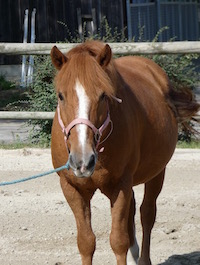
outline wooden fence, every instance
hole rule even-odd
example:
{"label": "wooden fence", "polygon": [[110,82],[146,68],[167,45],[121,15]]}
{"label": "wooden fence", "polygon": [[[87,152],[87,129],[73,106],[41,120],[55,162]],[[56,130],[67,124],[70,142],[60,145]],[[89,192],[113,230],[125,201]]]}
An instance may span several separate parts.
{"label": "wooden fence", "polygon": [[[132,54],[136,55],[141,54],[183,54],[196,53],[200,53],[200,41],[181,41],[179,42],[155,42],[133,43],[108,43],[111,47],[114,54],[125,54],[123,55]],[[33,44],[11,43],[0,43],[0,54],[9,55],[49,55],[51,48],[55,45],[63,52],[65,53],[78,44],[76,43],[37,43]]]}
{"label": "wooden fence", "polygon": [[[114,54],[125,54],[123,55],[132,54],[177,54],[200,53],[200,41],[196,42],[180,42],[148,43],[149,42],[141,43],[109,43],[112,49]],[[30,44],[12,43],[0,43],[0,54],[15,55],[39,55],[44,54],[48,55],[51,49],[55,44],[62,52],[66,52],[78,44],[67,44],[55,43],[57,44],[49,43],[45,44],[45,43]],[[52,119],[55,113],[51,112],[18,112],[0,111],[0,119],[14,119],[18,120],[37,119]],[[198,116],[197,118],[199,121],[200,119]]]}
{"label": "wooden fence", "polygon": [[49,120],[53,119],[55,113],[53,112],[33,112],[15,111],[0,111],[0,119],[5,120]]}

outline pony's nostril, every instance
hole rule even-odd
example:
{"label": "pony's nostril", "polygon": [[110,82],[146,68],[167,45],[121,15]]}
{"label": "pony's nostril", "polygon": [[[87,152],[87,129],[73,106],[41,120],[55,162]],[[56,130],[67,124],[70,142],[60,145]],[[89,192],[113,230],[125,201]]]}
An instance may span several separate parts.
{"label": "pony's nostril", "polygon": [[76,161],[74,161],[74,158],[71,154],[69,158],[69,163],[71,168],[76,168],[77,166],[76,165]]}
{"label": "pony's nostril", "polygon": [[69,159],[70,168],[73,170],[76,176],[80,176],[83,177],[83,176],[87,177],[91,175],[94,170],[94,169],[96,162],[96,157],[93,153],[91,156],[85,157],[85,162],[84,159],[80,159],[80,157],[79,156],[74,154],[70,154]]}
{"label": "pony's nostril", "polygon": [[93,168],[95,165],[96,159],[94,154],[92,155],[91,156],[89,162],[87,166],[87,169]]}

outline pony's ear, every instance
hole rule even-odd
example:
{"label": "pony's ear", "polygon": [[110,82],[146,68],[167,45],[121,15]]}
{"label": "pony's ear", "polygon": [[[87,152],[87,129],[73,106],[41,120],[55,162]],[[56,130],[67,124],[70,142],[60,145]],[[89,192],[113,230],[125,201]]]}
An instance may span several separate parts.
{"label": "pony's ear", "polygon": [[110,46],[107,44],[106,44],[99,55],[97,57],[97,62],[103,67],[101,68],[105,68],[109,63],[112,57],[112,52]]}
{"label": "pony's ear", "polygon": [[52,62],[56,69],[60,70],[62,68],[63,64],[67,62],[67,58],[55,45],[51,50],[51,58]]}

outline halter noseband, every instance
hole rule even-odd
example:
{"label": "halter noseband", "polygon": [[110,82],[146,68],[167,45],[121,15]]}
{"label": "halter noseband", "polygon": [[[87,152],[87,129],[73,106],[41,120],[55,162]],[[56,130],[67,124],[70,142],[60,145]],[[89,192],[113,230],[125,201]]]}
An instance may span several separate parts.
{"label": "halter noseband", "polygon": [[[101,128],[96,128],[95,126],[90,120],[82,118],[77,118],[72,121],[67,127],[65,127],[61,117],[59,104],[57,105],[58,121],[64,134],[64,137],[66,144],[68,139],[69,138],[71,129],[77,125],[82,124],[86,125],[91,129],[92,129],[96,143],[96,149],[98,148],[99,144],[104,142],[111,134],[113,129],[113,125],[112,121],[110,117],[110,113],[108,104],[107,102],[107,106],[108,110],[107,113],[107,117],[103,124],[99,127]],[[111,129],[109,133],[106,137],[102,142],[100,142],[103,132],[107,127],[110,123],[111,125]],[[112,96],[117,102],[121,103],[122,101],[122,100],[113,96]],[[68,152],[69,150],[67,146]],[[102,151],[102,150],[103,149],[99,150]]]}

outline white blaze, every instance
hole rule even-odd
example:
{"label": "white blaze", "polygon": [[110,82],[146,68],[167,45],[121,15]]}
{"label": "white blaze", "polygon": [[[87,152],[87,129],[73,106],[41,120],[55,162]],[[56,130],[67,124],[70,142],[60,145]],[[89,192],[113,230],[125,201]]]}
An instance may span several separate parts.
{"label": "white blaze", "polygon": [[[90,101],[86,93],[84,88],[79,81],[80,80],[77,80],[75,85],[75,89],[78,99],[78,103],[77,118],[82,118],[86,119],[90,118],[88,116],[90,104]],[[81,146],[83,154],[84,154],[85,146],[87,138],[87,125],[82,124],[76,126],[78,134],[79,142]]]}

